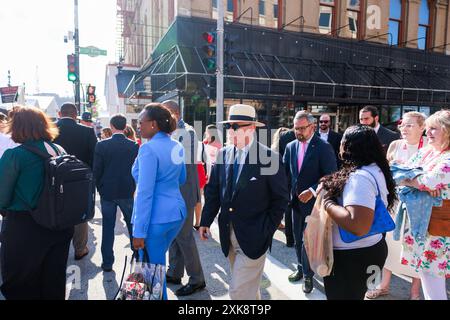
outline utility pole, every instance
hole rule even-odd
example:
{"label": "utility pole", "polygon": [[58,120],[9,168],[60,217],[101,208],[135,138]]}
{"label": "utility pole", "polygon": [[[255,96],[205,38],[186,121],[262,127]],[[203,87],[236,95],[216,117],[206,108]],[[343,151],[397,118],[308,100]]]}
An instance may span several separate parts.
{"label": "utility pole", "polygon": [[79,36],[78,15],[78,0],[74,0],[74,16],[75,32],[74,36],[75,50],[74,54],[75,56],[75,67],[77,76],[77,80],[74,82],[75,88],[75,104],[78,111],[79,115],[81,114],[80,93],[80,75],[79,42]]}
{"label": "utility pole", "polygon": [[[216,99],[216,122],[220,122],[224,120],[224,112],[223,108],[224,104],[224,7],[222,1],[218,1],[218,5],[217,34],[217,64]],[[218,130],[220,132],[222,132],[222,137],[223,137],[222,124],[217,124]]]}

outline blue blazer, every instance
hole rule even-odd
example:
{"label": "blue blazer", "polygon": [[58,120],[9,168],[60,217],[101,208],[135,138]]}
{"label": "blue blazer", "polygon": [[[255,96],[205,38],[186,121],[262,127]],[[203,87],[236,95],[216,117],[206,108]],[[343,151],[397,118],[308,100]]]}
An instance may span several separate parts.
{"label": "blue blazer", "polygon": [[131,169],[139,151],[139,145],[133,141],[128,139],[122,134],[114,134],[111,138],[98,142],[95,148],[94,161],[93,169],[97,187],[101,197],[106,200],[130,199],[133,198],[135,187],[135,182],[131,174]]}
{"label": "blue blazer", "polygon": [[[217,163],[213,166],[210,179],[205,188],[205,203],[202,213],[201,226],[210,227],[219,212],[218,222],[219,226],[221,247],[225,256],[229,255],[230,239],[230,223],[232,223],[236,237],[243,252],[251,259],[256,259],[262,256],[271,246],[273,236],[279,225],[288,204],[288,188],[287,179],[280,155],[255,140],[251,147],[233,192],[227,189],[227,178],[231,176],[230,169],[233,165],[233,146],[229,146],[220,150],[217,159]],[[271,173],[266,170],[272,167],[276,171]]]}
{"label": "blue blazer", "polygon": [[137,185],[132,218],[133,230],[133,236],[136,238],[147,238],[147,232],[150,224],[162,224],[176,221],[184,219],[187,214],[186,205],[180,191],[180,186],[184,184],[186,180],[186,172],[183,146],[178,142],[172,139],[165,133],[159,132],[148,142],[142,145],[137,158],[132,169],[132,173]]}
{"label": "blue blazer", "polygon": [[291,203],[294,210],[304,216],[310,215],[315,201],[315,197],[305,204],[298,201],[298,195],[310,188],[316,189],[319,181],[321,177],[331,174],[337,170],[337,164],[334,150],[330,144],[322,140],[315,134],[310,142],[304,158],[300,173],[298,166],[298,152],[300,143],[297,139],[289,143],[286,148],[283,158],[284,165],[289,179],[290,193]]}

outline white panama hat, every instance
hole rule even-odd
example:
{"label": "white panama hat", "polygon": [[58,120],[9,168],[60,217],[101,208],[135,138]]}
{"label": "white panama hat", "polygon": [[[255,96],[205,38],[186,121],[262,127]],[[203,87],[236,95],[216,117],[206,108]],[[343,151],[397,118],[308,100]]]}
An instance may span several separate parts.
{"label": "white panama hat", "polygon": [[253,124],[258,127],[262,127],[266,125],[262,123],[257,121],[256,116],[256,111],[254,107],[249,105],[241,104],[236,104],[231,106],[229,112],[227,121],[217,122],[220,123],[227,123],[246,122],[253,123]]}

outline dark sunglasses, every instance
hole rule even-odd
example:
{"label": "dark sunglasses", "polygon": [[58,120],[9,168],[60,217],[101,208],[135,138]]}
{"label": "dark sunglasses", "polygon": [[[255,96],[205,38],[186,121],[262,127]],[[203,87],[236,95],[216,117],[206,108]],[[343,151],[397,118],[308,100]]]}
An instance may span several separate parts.
{"label": "dark sunglasses", "polygon": [[225,122],[224,127],[226,130],[233,129],[235,131],[236,131],[240,128],[250,126],[253,124],[246,124],[240,125],[236,123],[226,123]]}
{"label": "dark sunglasses", "polygon": [[329,121],[327,120],[322,120],[318,122],[322,123],[329,123]]}

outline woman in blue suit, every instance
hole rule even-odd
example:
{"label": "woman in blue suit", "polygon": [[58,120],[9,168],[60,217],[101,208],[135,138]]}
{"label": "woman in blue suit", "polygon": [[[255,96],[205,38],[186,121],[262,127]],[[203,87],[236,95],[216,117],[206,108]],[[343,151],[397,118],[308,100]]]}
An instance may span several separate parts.
{"label": "woman in blue suit", "polygon": [[[146,106],[140,115],[139,120],[141,137],[150,140],[142,145],[132,169],[132,173],[137,185],[132,219],[133,229],[133,247],[137,250],[146,248],[151,263],[166,265],[166,253],[182,226],[187,213],[185,203],[180,191],[180,185],[184,184],[186,179],[186,173],[183,147],[180,143],[170,138],[170,133],[176,129],[176,121],[168,110],[159,103],[153,103]],[[166,285],[164,280],[163,293],[163,300],[167,299]]]}

